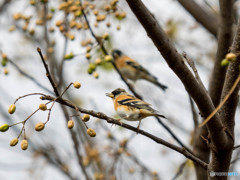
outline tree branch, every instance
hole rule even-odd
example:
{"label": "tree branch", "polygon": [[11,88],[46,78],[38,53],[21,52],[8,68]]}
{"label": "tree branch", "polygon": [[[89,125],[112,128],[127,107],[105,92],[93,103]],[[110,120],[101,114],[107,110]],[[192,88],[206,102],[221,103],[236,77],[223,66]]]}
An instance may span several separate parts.
{"label": "tree branch", "polygon": [[179,3],[194,17],[197,22],[198,22],[205,28],[213,35],[216,37],[217,37],[217,28],[218,26],[217,21],[217,17],[212,13],[206,9],[203,8],[199,5],[193,0],[178,0]]}
{"label": "tree branch", "polygon": [[[198,107],[201,113],[205,118],[215,109],[213,104],[209,96],[206,92],[204,88],[200,85],[191,72],[184,63],[180,55],[169,40],[160,26],[156,20],[142,2],[141,0],[126,0],[133,12],[136,16],[141,24],[142,24],[148,35],[152,40],[170,67],[179,78],[182,82],[189,94],[193,99]],[[224,130],[218,114],[216,114],[213,118],[207,125],[213,144],[214,148],[220,148],[226,144],[228,140],[228,136]]]}
{"label": "tree branch", "polygon": [[[74,109],[81,112],[81,113],[85,113],[97,118],[105,120],[109,123],[124,127],[125,128],[143,135],[151,139],[156,142],[156,143],[161,144],[169,148],[178,152],[188,158],[197,163],[201,166],[206,169],[208,168],[208,164],[195,157],[194,155],[189,152],[184,148],[176,146],[161,139],[147,132],[129,125],[124,123],[122,123],[117,120],[110,117],[109,117],[103,113],[99,112],[96,112],[92,110],[87,110],[80,107],[78,107],[74,105],[69,101],[61,98],[60,96],[56,101],[56,102],[60,102],[58,103],[65,105]],[[49,96],[48,96],[42,96],[41,99],[44,100],[52,100],[56,98]]]}
{"label": "tree branch", "polygon": [[218,32],[218,47],[215,61],[209,85],[209,93],[215,106],[219,104],[222,92],[223,85],[225,80],[226,68],[221,66],[221,62],[225,57],[225,56],[228,52],[232,42],[233,30],[232,30],[234,18],[233,20],[233,12],[232,14],[233,6],[233,0],[220,0],[220,22]]}

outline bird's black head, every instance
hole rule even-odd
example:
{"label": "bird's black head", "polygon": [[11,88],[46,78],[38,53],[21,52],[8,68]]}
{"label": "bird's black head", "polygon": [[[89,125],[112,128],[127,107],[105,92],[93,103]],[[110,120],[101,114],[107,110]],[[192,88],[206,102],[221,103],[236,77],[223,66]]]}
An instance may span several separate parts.
{"label": "bird's black head", "polygon": [[124,89],[118,88],[113,91],[112,92],[113,95],[116,96],[122,93],[122,92],[126,92]]}
{"label": "bird's black head", "polygon": [[118,57],[120,57],[124,54],[119,50],[115,49],[112,51],[112,55],[114,59]]}
{"label": "bird's black head", "polygon": [[116,89],[110,93],[106,93],[106,94],[108,97],[115,98],[117,96],[122,93],[126,93],[126,91],[124,89],[118,88]]}

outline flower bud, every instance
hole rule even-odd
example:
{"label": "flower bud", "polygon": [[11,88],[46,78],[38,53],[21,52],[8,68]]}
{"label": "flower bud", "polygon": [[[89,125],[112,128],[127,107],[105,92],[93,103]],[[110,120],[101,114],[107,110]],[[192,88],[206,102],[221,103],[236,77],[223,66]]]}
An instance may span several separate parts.
{"label": "flower bud", "polygon": [[228,53],[227,55],[226,53],[226,59],[230,61],[235,61],[236,59],[236,54],[232,53]]}
{"label": "flower bud", "polygon": [[98,79],[99,78],[99,74],[96,72],[93,73],[94,78]]}
{"label": "flower bud", "polygon": [[35,125],[35,130],[38,131],[42,131],[44,129],[45,125],[43,122],[40,122]]}
{"label": "flower bud", "polygon": [[81,86],[80,82],[76,81],[73,83],[74,88],[79,89]]}
{"label": "flower bud", "polygon": [[85,56],[87,59],[91,59],[91,54],[90,53],[86,53]]}
{"label": "flower bud", "polygon": [[89,121],[90,117],[88,114],[84,114],[82,117],[82,120],[85,122]]}
{"label": "flower bud", "polygon": [[3,132],[7,131],[9,129],[9,125],[8,124],[4,124],[0,126],[0,131]]}
{"label": "flower bud", "polygon": [[106,55],[104,58],[105,61],[107,62],[111,62],[112,60],[112,56],[110,55]]}
{"label": "flower bud", "polygon": [[4,68],[3,71],[4,74],[7,75],[8,75],[9,72],[7,68]]}
{"label": "flower bud", "polygon": [[221,62],[221,66],[224,67],[228,66],[229,64],[229,60],[227,59],[223,59]]}
{"label": "flower bud", "polygon": [[101,64],[102,61],[101,58],[97,58],[95,61],[96,66],[97,65]]}
{"label": "flower bud", "polygon": [[18,143],[18,138],[15,138],[10,141],[10,146],[16,146]]}
{"label": "flower bud", "polygon": [[8,110],[9,114],[13,114],[15,112],[16,108],[15,104],[12,104],[10,105]]}
{"label": "flower bud", "polygon": [[39,107],[39,109],[43,111],[47,110],[47,106],[44,104],[40,104]]}
{"label": "flower bud", "polygon": [[74,55],[71,51],[71,53],[64,55],[64,59],[71,59],[75,56]]}
{"label": "flower bud", "polygon": [[107,40],[109,38],[109,34],[108,33],[104,33],[102,37],[103,37],[104,40]]}
{"label": "flower bud", "polygon": [[69,120],[67,126],[68,124],[68,128],[71,129],[74,127],[74,121],[73,120]]}
{"label": "flower bud", "polygon": [[88,128],[87,131],[88,135],[92,137],[95,137],[96,135],[96,133],[94,129],[90,128]]}
{"label": "flower bud", "polygon": [[25,139],[24,138],[21,142],[21,149],[23,150],[27,150],[28,146],[28,141]]}

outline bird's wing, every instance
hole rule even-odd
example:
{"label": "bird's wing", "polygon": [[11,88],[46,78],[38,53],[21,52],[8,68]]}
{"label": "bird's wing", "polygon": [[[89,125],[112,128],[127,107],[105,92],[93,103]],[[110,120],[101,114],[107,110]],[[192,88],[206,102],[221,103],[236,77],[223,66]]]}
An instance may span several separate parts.
{"label": "bird's wing", "polygon": [[138,63],[138,62],[130,60],[126,60],[125,62],[127,62],[125,63],[132,67],[138,71],[142,72],[154,78],[155,80],[156,78],[156,77],[150,74],[150,72]]}
{"label": "bird's wing", "polygon": [[130,97],[122,100],[120,100],[117,102],[121,105],[123,105],[136,108],[139,109],[144,109],[148,110],[152,112],[156,112],[155,111],[154,109],[150,107],[150,104],[143,101],[132,96],[128,96]]}

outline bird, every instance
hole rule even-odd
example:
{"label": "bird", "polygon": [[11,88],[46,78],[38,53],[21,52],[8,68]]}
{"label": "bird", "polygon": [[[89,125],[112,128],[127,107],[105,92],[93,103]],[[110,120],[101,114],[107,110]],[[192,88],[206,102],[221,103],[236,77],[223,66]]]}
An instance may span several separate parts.
{"label": "bird", "polygon": [[123,54],[122,51],[118,50],[119,49],[114,49],[113,51],[112,49],[112,54],[113,60],[116,66],[119,70],[123,77],[130,80],[134,82],[139,79],[143,79],[148,81],[154,84],[159,87],[164,91],[168,88],[164,85],[159,82],[157,78],[153,75],[146,69],[136,61],[133,59]]}
{"label": "bird", "polygon": [[[139,130],[140,124],[142,119],[143,119],[150,116],[156,116],[167,119],[166,117],[160,114],[159,113],[158,111],[152,108],[150,104],[139,99],[127,93],[124,89],[120,88],[118,88],[116,89],[110,93],[106,93],[106,97],[107,96],[113,99],[114,108],[117,114],[123,119],[130,121],[139,121],[139,122],[137,129],[137,133]],[[119,121],[121,120],[120,118]]]}

